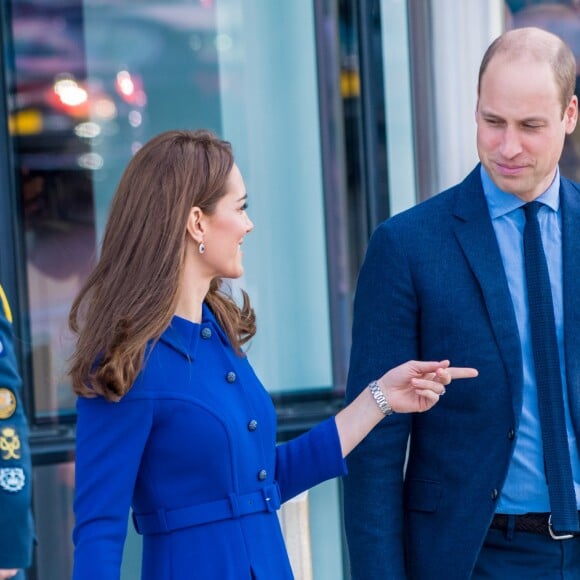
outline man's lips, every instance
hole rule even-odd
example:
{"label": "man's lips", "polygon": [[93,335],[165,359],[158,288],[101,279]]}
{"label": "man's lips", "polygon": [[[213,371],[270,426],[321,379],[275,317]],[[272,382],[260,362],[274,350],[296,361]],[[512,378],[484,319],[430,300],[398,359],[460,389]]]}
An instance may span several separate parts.
{"label": "man's lips", "polygon": [[497,171],[503,175],[508,176],[512,176],[517,175],[523,172],[527,167],[527,165],[519,165],[507,164],[499,162],[494,162]]}

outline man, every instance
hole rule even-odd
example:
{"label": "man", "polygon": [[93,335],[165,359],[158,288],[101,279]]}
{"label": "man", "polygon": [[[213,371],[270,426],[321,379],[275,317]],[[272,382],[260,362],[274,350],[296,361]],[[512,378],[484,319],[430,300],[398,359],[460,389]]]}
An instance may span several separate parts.
{"label": "man", "polygon": [[33,539],[34,535],[31,512],[31,463],[28,442],[28,429],[20,395],[21,383],[13,346],[11,313],[4,291],[0,285],[0,580],[16,577],[20,569],[27,568],[31,564]]}
{"label": "man", "polygon": [[[422,416],[388,416],[350,457],[345,485],[345,517],[353,580],[394,578],[441,579],[491,578],[580,578],[580,542],[577,511],[580,498],[580,462],[576,440],[580,435],[580,187],[559,175],[558,163],[566,135],[575,130],[579,100],[573,95],[576,70],[573,54],[558,37],[533,27],[508,31],[489,46],[480,69],[476,115],[478,153],[481,162],[462,183],[383,223],[372,236],[359,279],[355,302],[352,351],[347,393],[349,401],[384,369],[409,359],[450,359],[453,365],[476,367],[480,378],[450,388],[437,407]],[[558,393],[565,418],[555,429],[567,447],[565,461],[550,463],[572,472],[568,488],[573,520],[572,530],[554,529],[550,496],[556,490],[555,483],[549,490],[544,472],[543,435],[539,412],[549,405],[538,405],[537,387],[546,383],[542,357],[536,357],[536,343],[547,333],[534,331],[528,300],[534,290],[525,273],[523,238],[528,211],[522,207],[535,199],[542,203],[537,218],[550,273],[544,280],[554,299],[550,306],[556,369],[549,378],[563,381]]]}

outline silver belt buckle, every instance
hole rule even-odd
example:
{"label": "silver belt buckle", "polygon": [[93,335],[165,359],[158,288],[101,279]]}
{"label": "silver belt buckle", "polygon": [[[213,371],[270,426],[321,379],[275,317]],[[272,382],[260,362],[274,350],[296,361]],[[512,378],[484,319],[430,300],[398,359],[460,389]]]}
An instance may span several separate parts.
{"label": "silver belt buckle", "polygon": [[555,540],[565,540],[574,538],[576,536],[573,534],[563,534],[557,535],[559,534],[554,533],[552,526],[552,515],[550,514],[548,521],[548,527],[549,533],[552,539]]}

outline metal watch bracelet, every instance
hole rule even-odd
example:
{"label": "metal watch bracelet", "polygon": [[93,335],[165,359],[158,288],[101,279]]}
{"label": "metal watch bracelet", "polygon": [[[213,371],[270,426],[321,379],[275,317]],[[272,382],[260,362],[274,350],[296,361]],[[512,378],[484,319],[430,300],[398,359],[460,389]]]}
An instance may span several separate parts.
{"label": "metal watch bracelet", "polygon": [[394,412],[392,408],[386,398],[379,385],[377,380],[374,380],[369,383],[368,387],[371,393],[381,412],[386,416],[390,415]]}

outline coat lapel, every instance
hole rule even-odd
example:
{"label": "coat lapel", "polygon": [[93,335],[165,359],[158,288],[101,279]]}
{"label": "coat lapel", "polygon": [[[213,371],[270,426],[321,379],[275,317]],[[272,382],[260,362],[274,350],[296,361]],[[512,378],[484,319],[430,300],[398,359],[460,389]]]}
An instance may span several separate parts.
{"label": "coat lapel", "polygon": [[564,331],[567,385],[569,396],[571,414],[577,438],[580,436],[580,281],[580,190],[577,185],[565,179],[562,179],[560,191],[562,210],[562,236],[563,270]]}
{"label": "coat lapel", "polygon": [[521,350],[516,319],[501,256],[482,187],[479,166],[468,176],[458,189],[454,211],[455,222],[454,227],[455,235],[480,286],[494,336],[501,356],[508,382],[512,389],[512,397],[514,416],[519,420],[522,398]]}

